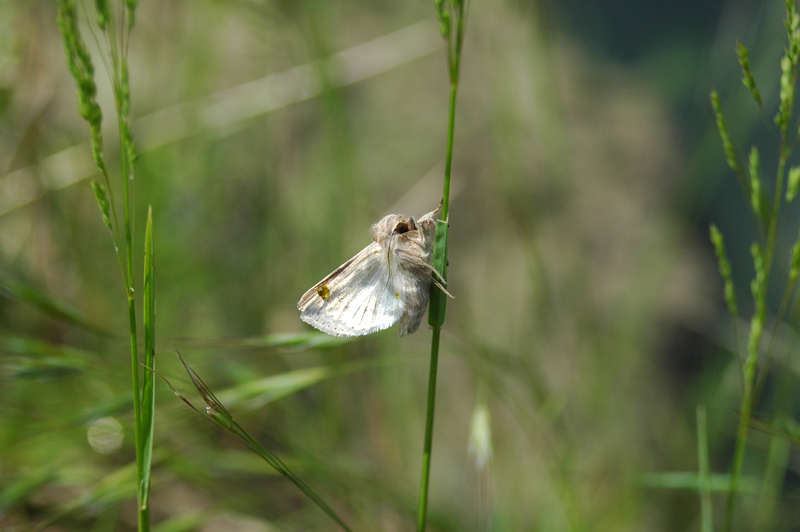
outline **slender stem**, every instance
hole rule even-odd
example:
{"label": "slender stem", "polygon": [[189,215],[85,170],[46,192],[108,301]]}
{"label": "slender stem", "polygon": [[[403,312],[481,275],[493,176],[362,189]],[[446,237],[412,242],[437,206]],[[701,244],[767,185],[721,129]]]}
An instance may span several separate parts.
{"label": "slender stem", "polygon": [[[427,402],[426,428],[424,446],[417,528],[418,532],[424,531],[426,525],[428,492],[429,482],[435,403],[439,348],[440,343],[441,321],[437,320],[433,327],[433,332],[431,344],[431,354]],[[451,81],[451,86],[448,125],[448,136],[442,205],[442,216],[443,220],[448,220],[450,183],[452,163],[456,102],[458,83],[457,78]],[[431,295],[432,298],[444,296],[438,291]],[[442,273],[446,273],[446,259],[444,266],[440,266]]]}
{"label": "slender stem", "polygon": [[742,401],[740,418],[737,432],[737,436],[734,459],[734,465],[731,477],[731,483],[728,495],[724,525],[722,530],[727,531],[731,530],[735,506],[736,495],[740,481],[746,447],[747,438],[752,411],[753,381],[750,375],[747,375],[747,362],[746,364],[745,387]]}
{"label": "slender stem", "polygon": [[[437,269],[446,279],[447,261],[447,223],[449,219],[449,206],[455,125],[455,117],[461,54],[464,32],[464,0],[453,0],[445,3],[441,0],[435,2],[442,30],[442,34],[447,43],[447,56],[450,93],[448,119],[448,131],[442,201],[441,221],[437,221],[433,263]],[[433,430],[441,328],[443,324],[446,310],[444,294],[432,285],[429,310],[429,323],[432,328],[431,353],[427,401],[426,427],[424,445],[417,527],[417,532],[423,532],[426,527]]]}
{"label": "slender stem", "polygon": [[698,453],[699,475],[699,487],[701,507],[701,532],[713,532],[712,504],[710,490],[710,475],[706,417],[706,411],[704,406],[698,406],[696,411],[697,425]]}
{"label": "slender stem", "polygon": [[140,382],[135,304],[133,243],[134,219],[131,185],[133,174],[133,162],[130,157],[129,143],[131,139],[127,133],[127,80],[123,73],[127,59],[124,55],[119,54],[116,38],[113,34],[115,25],[110,24],[109,46],[111,51],[113,71],[112,78],[121,144],[120,149],[123,191],[126,276],[126,290],[128,301],[131,355],[132,388],[134,403],[134,424],[137,470],[137,488],[138,528],[139,532],[148,532],[150,528],[149,507],[146,498],[146,492],[141,488],[145,477],[145,433]]}
{"label": "slender stem", "polygon": [[436,389],[436,384],[438,372],[438,359],[439,351],[440,327],[433,328],[433,337],[431,347],[431,353],[429,377],[427,404],[427,412],[425,438],[423,454],[422,476],[418,514],[417,532],[421,532],[425,530],[427,514],[427,505],[433,429]]}
{"label": "slender stem", "polygon": [[[734,460],[727,500],[725,517],[722,530],[726,532],[730,531],[733,523],[737,493],[741,478],[753,405],[758,396],[756,382],[759,349],[757,342],[748,349],[743,369],[744,383],[744,388],[740,411],[740,415],[734,454]],[[769,223],[766,243],[763,252],[763,275],[762,288],[754,295],[757,315],[765,304],[766,288],[771,270],[780,218],[779,214],[785,178],[784,174],[787,160],[790,151],[787,144],[787,135],[783,131],[776,178],[775,195]],[[754,321],[760,319],[759,327],[763,327],[763,314],[761,318],[754,317]],[[753,331],[754,324],[751,324],[751,336]]]}
{"label": "slender stem", "polygon": [[444,179],[444,183],[442,205],[442,219],[448,221],[449,209],[450,183],[451,179],[453,149],[454,141],[455,113],[458,85],[457,77],[451,83],[448,126],[448,137]]}

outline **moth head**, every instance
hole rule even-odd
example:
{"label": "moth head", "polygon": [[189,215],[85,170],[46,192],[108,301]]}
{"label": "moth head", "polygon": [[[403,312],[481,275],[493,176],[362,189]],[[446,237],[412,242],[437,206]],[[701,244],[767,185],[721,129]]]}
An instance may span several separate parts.
{"label": "moth head", "polygon": [[417,225],[412,217],[396,214],[390,214],[373,224],[370,231],[374,241],[382,244],[387,238],[400,235],[417,230]]}

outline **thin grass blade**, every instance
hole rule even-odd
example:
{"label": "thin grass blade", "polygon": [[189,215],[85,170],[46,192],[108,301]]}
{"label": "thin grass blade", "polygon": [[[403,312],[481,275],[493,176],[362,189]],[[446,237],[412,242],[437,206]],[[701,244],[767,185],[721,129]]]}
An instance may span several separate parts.
{"label": "thin grass blade", "polygon": [[0,336],[0,353],[8,354],[0,360],[0,375],[5,377],[28,378],[44,380],[66,376],[82,372],[86,370],[91,360],[97,357],[91,352],[76,348],[28,338]]}
{"label": "thin grass blade", "polygon": [[[701,489],[698,471],[675,471],[673,472],[654,472],[642,474],[638,478],[638,483],[644,487],[661,489],[678,490],[688,490],[697,492]],[[709,474],[708,487],[710,493],[729,493],[731,474]],[[738,491],[742,493],[757,493],[760,480],[752,476],[741,476]]]}
{"label": "thin grass blade", "polygon": [[0,517],[14,505],[23,501],[35,490],[55,477],[55,472],[52,465],[46,465],[15,480],[3,488],[0,492]]}
{"label": "thin grass blade", "polygon": [[696,415],[697,419],[697,437],[698,453],[699,475],[698,479],[701,508],[701,532],[713,532],[713,522],[712,505],[710,493],[711,481],[709,467],[709,456],[705,406],[698,406]]}
{"label": "thin grass blade", "polygon": [[242,405],[249,409],[259,408],[266,404],[288,396],[313,386],[324,380],[356,372],[384,366],[400,361],[399,357],[382,357],[360,360],[353,362],[340,364],[333,366],[323,366],[299,369],[255,380],[249,381],[237,386],[221,391],[218,396],[218,400],[229,407]]}
{"label": "thin grass blade", "polygon": [[188,364],[179,352],[176,352],[193,383],[207,405],[205,412],[201,411],[185,398],[162,376],[162,378],[178,397],[196,411],[204,414],[206,418],[215,424],[233,434],[298,488],[328,516],[344,530],[350,532],[351,530],[337,513],[314,491],[301,479],[291,471],[277,455],[266,449],[248,432],[236,421],[224,405],[202,379]]}
{"label": "thin grass blade", "polygon": [[64,321],[101,335],[111,337],[111,333],[93,324],[77,310],[53,297],[43,293],[24,283],[3,273],[0,277],[0,294],[11,299],[30,305],[49,317],[60,321]]}
{"label": "thin grass blade", "polygon": [[140,479],[139,492],[140,509],[148,508],[149,504],[150,474],[152,462],[153,438],[154,433],[155,381],[154,367],[155,349],[155,291],[154,268],[154,249],[152,231],[152,206],[148,211],[145,236],[144,269],[144,302],[145,364],[142,395],[142,417],[140,421],[142,426],[141,434],[143,439],[142,478]]}

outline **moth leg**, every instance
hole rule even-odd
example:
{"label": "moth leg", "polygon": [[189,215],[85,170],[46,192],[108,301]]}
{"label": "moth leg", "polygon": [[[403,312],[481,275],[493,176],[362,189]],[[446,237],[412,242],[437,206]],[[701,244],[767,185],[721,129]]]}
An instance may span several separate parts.
{"label": "moth leg", "polygon": [[[417,257],[401,250],[395,248],[394,252],[410,262],[415,266],[417,271],[429,279],[444,293],[450,298],[455,299],[454,296],[447,291],[442,284],[446,284],[446,280],[443,278],[442,274],[431,265],[423,261]],[[441,283],[430,273],[431,272],[435,273],[441,281]],[[429,272],[425,270],[426,268],[431,271]]]}
{"label": "moth leg", "polygon": [[434,284],[446,295],[452,299],[456,298],[451,294],[432,276],[426,272],[423,272],[431,281]]}
{"label": "moth leg", "polygon": [[[446,285],[447,283],[442,274],[431,265],[411,254],[399,249],[394,249],[394,251],[397,255],[419,267],[426,268],[431,271],[429,272],[435,273],[441,283]],[[431,277],[427,272],[423,272],[428,276]]]}

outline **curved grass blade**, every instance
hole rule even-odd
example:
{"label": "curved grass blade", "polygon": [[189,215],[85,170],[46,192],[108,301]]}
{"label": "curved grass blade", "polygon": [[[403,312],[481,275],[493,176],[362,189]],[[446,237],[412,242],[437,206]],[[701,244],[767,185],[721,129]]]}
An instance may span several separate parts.
{"label": "curved grass blade", "polygon": [[340,526],[343,531],[351,532],[351,530],[338,514],[315,492],[301,479],[290,470],[278,456],[265,448],[236,421],[224,405],[177,351],[176,352],[194,385],[207,405],[204,412],[200,410],[178,392],[163,375],[159,375],[178,397],[191,408],[204,416],[218,426],[226,430],[235,436],[277,471],[296,486],[330,518]]}
{"label": "curved grass blade", "polygon": [[108,337],[113,337],[111,333],[92,323],[76,309],[48,295],[43,293],[24,283],[3,273],[0,277],[0,293],[4,296],[32,306],[44,314],[54,319],[67,322],[98,334]]}

